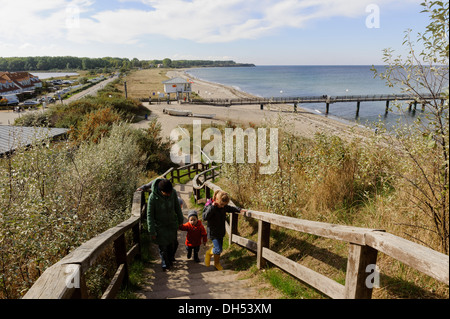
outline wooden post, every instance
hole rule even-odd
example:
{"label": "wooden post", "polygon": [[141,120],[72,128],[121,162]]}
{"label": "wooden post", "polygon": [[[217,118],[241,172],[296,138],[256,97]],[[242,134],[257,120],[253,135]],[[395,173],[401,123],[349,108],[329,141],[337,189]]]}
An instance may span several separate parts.
{"label": "wooden post", "polygon": [[230,226],[229,243],[230,247],[232,244],[232,240],[233,234],[238,235],[238,223],[239,215],[235,213],[231,213],[230,216]]}
{"label": "wooden post", "polygon": [[194,201],[196,205],[198,203],[199,195],[200,190],[194,188],[193,190],[194,196]]}
{"label": "wooden post", "polygon": [[389,105],[390,101],[388,99],[386,102],[385,114],[388,114],[389,110]]}
{"label": "wooden post", "polygon": [[326,104],[326,113],[328,116],[329,112],[329,107],[330,103],[328,101]]}
{"label": "wooden post", "polygon": [[349,299],[371,299],[373,287],[367,285],[367,278],[370,273],[366,272],[367,265],[376,265],[377,255],[378,251],[372,247],[349,243],[349,249],[345,287],[344,298]]}
{"label": "wooden post", "polygon": [[132,228],[133,234],[133,240],[135,244],[138,244],[138,252],[135,258],[139,260],[141,259],[141,248],[140,231],[141,223],[139,222]]}
{"label": "wooden post", "polygon": [[297,103],[294,103],[294,112],[297,113]]}
{"label": "wooden post", "polygon": [[264,105],[262,104],[260,104],[260,110],[263,110],[264,109]]}
{"label": "wooden post", "polygon": [[271,224],[260,220],[258,222],[258,232],[257,253],[257,265],[258,269],[264,268],[266,264],[266,260],[262,257],[262,255],[263,248],[269,248],[270,238],[270,230]]}
{"label": "wooden post", "polygon": [[357,104],[356,117],[359,117],[360,105],[360,101],[357,101]]}
{"label": "wooden post", "polygon": [[127,95],[127,83],[128,82],[124,81],[124,84],[125,98],[129,97]]}
{"label": "wooden post", "polygon": [[205,186],[205,196],[206,200],[207,200],[211,198],[210,189],[209,187]]}
{"label": "wooden post", "polygon": [[125,239],[125,234],[122,234],[121,236],[117,238],[114,242],[114,248],[117,265],[118,267],[122,264],[124,264],[124,284],[127,284],[129,279],[128,272],[127,255]]}
{"label": "wooden post", "polygon": [[71,297],[69,298],[74,299],[88,299],[89,297],[84,273],[80,277],[80,283],[79,281],[80,287],[76,288],[75,289]]}

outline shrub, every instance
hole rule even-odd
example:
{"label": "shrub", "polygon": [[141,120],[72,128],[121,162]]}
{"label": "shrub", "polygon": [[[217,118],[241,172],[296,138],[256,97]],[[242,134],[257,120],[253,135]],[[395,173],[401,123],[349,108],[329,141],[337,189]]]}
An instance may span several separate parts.
{"label": "shrub", "polygon": [[102,138],[96,143],[85,141],[75,151],[67,142],[51,145],[48,140],[42,144],[42,137],[37,138],[32,147],[19,149],[11,156],[0,160],[0,298],[17,298],[23,295],[44,270],[67,254],[82,243],[129,217],[132,195],[136,189],[138,176],[142,169],[141,154],[131,128],[125,124],[112,126],[110,134]]}

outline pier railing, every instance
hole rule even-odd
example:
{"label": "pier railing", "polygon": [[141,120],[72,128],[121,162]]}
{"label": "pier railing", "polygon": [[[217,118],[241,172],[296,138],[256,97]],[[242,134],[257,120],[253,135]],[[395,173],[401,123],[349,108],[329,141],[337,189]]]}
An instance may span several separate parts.
{"label": "pier railing", "polygon": [[[268,262],[274,265],[330,297],[340,299],[368,299],[372,298],[373,285],[368,284],[368,279],[376,270],[377,254],[381,252],[445,284],[449,285],[449,256],[381,230],[340,225],[305,220],[269,213],[249,210],[245,213],[232,213],[227,228],[230,244],[234,243],[255,253],[258,269],[265,267]],[[348,257],[345,284],[341,284],[292,260],[281,255],[270,248],[271,225],[274,225],[300,232],[341,241],[348,243]],[[257,242],[240,236],[238,222],[240,216],[254,219],[258,221],[258,233]],[[212,177],[208,178],[204,172],[196,176],[193,181],[194,192],[200,195],[200,190],[204,188],[206,196],[210,196],[210,191],[220,190],[220,187],[211,182]],[[217,166],[210,170],[218,170]],[[368,272],[367,268],[373,270]]]}
{"label": "pier railing", "polygon": [[356,114],[358,117],[361,102],[380,101],[386,101],[386,106],[385,113],[388,113],[390,101],[409,101],[410,105],[414,104],[414,108],[419,103],[424,105],[429,100],[439,100],[444,101],[440,94],[422,94],[419,98],[417,95],[407,94],[381,94],[377,95],[356,95],[334,96],[323,95],[319,96],[282,97],[243,98],[229,99],[192,99],[190,103],[199,104],[203,104],[229,107],[233,105],[260,105],[260,110],[264,109],[264,105],[279,104],[294,104],[294,112],[296,112],[298,104],[315,103],[326,103],[326,109],[325,113],[329,114],[331,104],[345,102],[356,102],[357,104]]}

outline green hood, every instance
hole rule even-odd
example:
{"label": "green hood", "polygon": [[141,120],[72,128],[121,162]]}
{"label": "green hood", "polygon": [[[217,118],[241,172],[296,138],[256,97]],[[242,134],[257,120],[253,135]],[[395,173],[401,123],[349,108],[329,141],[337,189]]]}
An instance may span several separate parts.
{"label": "green hood", "polygon": [[163,245],[173,242],[176,238],[178,227],[183,221],[183,217],[180,206],[178,202],[177,194],[174,189],[169,197],[164,196],[158,189],[158,183],[163,179],[156,179],[152,185],[152,192],[149,197],[147,211],[147,219],[150,235],[156,235],[157,239],[156,240],[158,244]]}

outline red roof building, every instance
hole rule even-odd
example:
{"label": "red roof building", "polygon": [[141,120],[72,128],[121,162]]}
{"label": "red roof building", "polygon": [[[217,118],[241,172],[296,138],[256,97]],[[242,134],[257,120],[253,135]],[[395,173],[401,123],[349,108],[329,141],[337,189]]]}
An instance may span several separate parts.
{"label": "red roof building", "polygon": [[42,82],[38,77],[31,74],[27,72],[0,72],[0,95],[15,94],[21,93],[29,91],[33,91],[37,88],[42,86]]}

